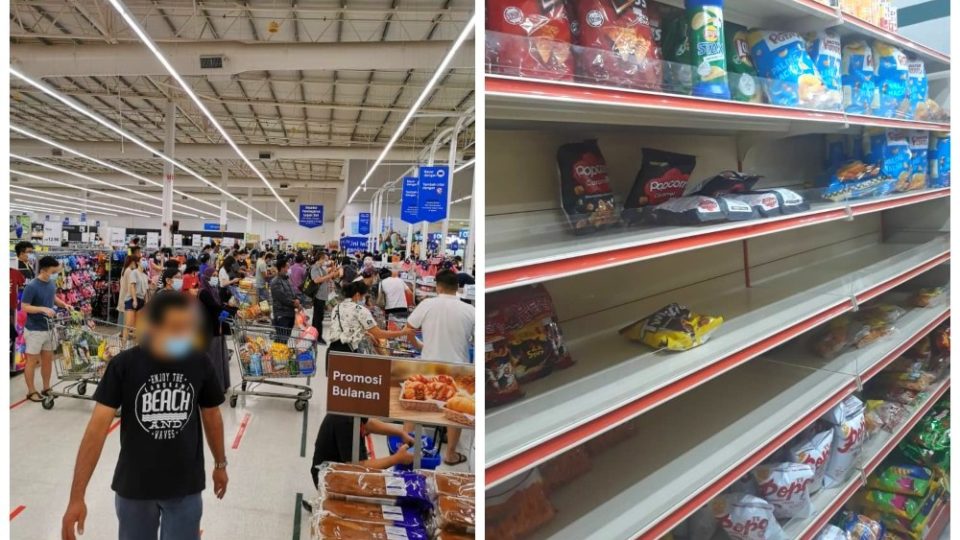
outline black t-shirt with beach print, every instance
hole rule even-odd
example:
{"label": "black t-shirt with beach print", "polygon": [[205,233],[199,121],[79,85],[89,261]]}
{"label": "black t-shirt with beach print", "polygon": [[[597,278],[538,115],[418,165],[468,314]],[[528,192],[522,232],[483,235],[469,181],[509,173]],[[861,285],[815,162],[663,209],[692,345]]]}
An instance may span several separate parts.
{"label": "black t-shirt with beach print", "polygon": [[122,497],[133,499],[167,499],[199,493],[205,489],[204,444],[199,408],[217,407],[224,402],[224,395],[209,359],[205,354],[197,353],[181,360],[170,361],[157,359],[144,348],[137,346],[119,354],[110,361],[94,395],[96,401],[112,408],[121,408],[120,442],[121,448],[112,484],[113,490]]}

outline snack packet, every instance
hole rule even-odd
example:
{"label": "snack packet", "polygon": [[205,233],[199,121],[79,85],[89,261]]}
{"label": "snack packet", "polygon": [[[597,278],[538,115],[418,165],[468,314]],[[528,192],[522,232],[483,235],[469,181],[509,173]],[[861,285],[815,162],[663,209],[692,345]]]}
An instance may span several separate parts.
{"label": "snack packet", "polygon": [[560,174],[562,207],[575,234],[585,234],[610,227],[619,223],[618,213],[612,190],[609,185],[607,165],[595,140],[589,140],[581,143],[572,143],[564,145],[559,148],[557,157]]}
{"label": "snack packet", "polygon": [[642,148],[643,159],[641,168],[638,172],[630,192],[624,204],[623,219],[629,223],[634,223],[641,220],[643,208],[652,205],[656,205],[684,195],[690,175],[696,164],[696,156],[676,153],[653,149]]}
{"label": "snack packet", "polygon": [[486,492],[486,537],[491,538],[525,538],[552,519],[556,512],[549,500],[539,475],[535,469],[528,474]]}
{"label": "snack packet", "polygon": [[319,471],[319,488],[324,497],[381,504],[419,506],[428,509],[432,504],[425,478],[421,474],[409,472],[399,473],[394,472],[364,473],[325,469]]}
{"label": "snack packet", "polygon": [[492,407],[510,402],[520,398],[523,394],[516,377],[514,366],[515,362],[511,356],[509,345],[503,325],[503,320],[499,310],[492,307],[487,312],[485,323],[485,373],[486,403],[488,407]]}
{"label": "snack packet", "polygon": [[450,530],[468,532],[474,532],[476,525],[476,512],[474,498],[464,498],[441,494],[437,498],[436,505],[434,512],[437,527],[444,530]]}
{"label": "snack packet", "polygon": [[785,188],[769,188],[757,190],[756,193],[766,194],[768,193],[777,196],[780,212],[783,214],[792,214],[806,211],[810,209],[809,203],[805,200],[803,196],[792,190]]}
{"label": "snack packet", "polygon": [[936,188],[948,187],[950,184],[950,138],[949,133],[932,133],[930,137],[930,145],[928,151],[928,156],[929,164],[928,168],[929,180],[929,187]]}
{"label": "snack packet", "polygon": [[847,113],[865,115],[870,115],[878,105],[878,90],[875,80],[873,51],[864,40],[855,40],[844,43],[841,54],[842,107]]}
{"label": "snack packet", "polygon": [[807,35],[807,50],[823,82],[825,91],[823,103],[824,108],[832,110],[840,110],[842,99],[841,64],[841,41],[839,35],[831,30],[824,30]]}
{"label": "snack packet", "polygon": [[322,501],[321,511],[333,516],[343,519],[388,526],[419,528],[425,528],[425,523],[421,514],[417,508],[383,504],[342,500],[331,498],[327,498]]}
{"label": "snack packet", "polygon": [[555,310],[549,292],[541,285],[513,289],[491,296],[489,305],[500,312],[503,322],[503,329],[517,382],[521,384],[544,376],[554,369],[569,367],[573,362],[564,343]]}
{"label": "snack packet", "polygon": [[870,489],[865,492],[862,496],[862,502],[865,508],[879,512],[905,518],[912,520],[919,512],[922,500],[905,495]]}
{"label": "snack packet", "polygon": [[731,540],[780,540],[783,536],[783,532],[773,513],[774,506],[759,497],[743,494],[730,494],[717,497],[711,504],[712,510],[720,526]]}
{"label": "snack packet", "polygon": [[876,490],[916,497],[924,497],[930,488],[932,477],[932,471],[924,467],[908,464],[906,465],[892,465],[877,473],[872,474],[868,480],[868,487]]}
{"label": "snack packet", "polygon": [[843,510],[840,515],[837,521],[840,525],[841,529],[847,534],[850,539],[865,540],[882,540],[884,537],[884,528],[881,523],[866,516],[852,512],[848,510]]}
{"label": "snack packet", "polygon": [[687,20],[690,30],[690,43],[694,68],[692,94],[696,96],[723,99],[730,99],[730,91],[727,79],[727,69],[724,40],[723,9],[723,0],[685,0]]}
{"label": "snack packet", "polygon": [[850,538],[844,530],[832,524],[827,524],[820,532],[814,540],[850,540]]}
{"label": "snack packet", "polygon": [[[664,62],[664,89],[670,92],[686,95],[691,95],[693,84],[693,53],[690,40],[690,30],[685,11],[679,10],[664,15],[663,27],[662,51]],[[662,6],[661,10],[666,11],[666,6]]]}
{"label": "snack packet", "polygon": [[912,190],[923,189],[927,187],[929,161],[928,157],[929,133],[925,131],[912,131],[908,134],[911,159],[911,174],[907,190]]}
{"label": "snack packet", "polygon": [[868,131],[865,142],[867,146],[866,157],[867,161],[879,165],[881,174],[895,181],[895,190],[900,191],[906,191],[912,188],[911,175],[911,166],[912,160],[909,140],[906,131],[895,129],[873,129]]}
{"label": "snack packet", "polygon": [[762,103],[763,99],[755,65],[751,56],[750,46],[747,40],[748,31],[743,27],[730,23],[726,23],[724,28],[728,82],[733,100],[743,102]]}
{"label": "snack packet", "polygon": [[753,175],[745,175],[735,171],[727,170],[719,173],[701,182],[697,189],[697,194],[713,197],[730,194],[747,192],[751,190],[756,183],[761,179],[761,176]]}
{"label": "snack packet", "polygon": [[675,351],[684,351],[705,343],[711,336],[723,323],[723,318],[719,316],[710,316],[693,313],[685,306],[673,303],[659,310],[639,321],[621,329],[619,333],[628,339],[641,342],[655,349],[663,349]]}
{"label": "snack packet", "polygon": [[823,479],[826,472],[826,465],[831,453],[833,438],[833,430],[828,430],[816,434],[794,446],[790,450],[790,456],[795,462],[809,465],[814,468],[814,474],[809,486],[809,491],[812,495],[823,487]]}
{"label": "snack packet", "polygon": [[311,524],[313,531],[313,537],[328,540],[430,540],[430,535],[426,529],[419,527],[408,527],[390,526],[366,522],[347,520],[327,513],[317,513],[312,516]]}
{"label": "snack packet", "polygon": [[[902,425],[909,415],[909,411],[900,403],[880,400],[868,400],[867,405],[867,413],[868,423],[872,422],[876,423],[876,428],[883,429],[889,432],[893,432],[898,426]],[[873,432],[868,427],[868,431]]]}
{"label": "snack packet", "polygon": [[849,396],[825,415],[823,419],[833,426],[833,439],[830,457],[827,463],[824,480],[824,487],[833,487],[844,482],[847,478],[861,452],[865,430],[864,405],[856,396]]}
{"label": "snack packet", "polygon": [[929,307],[942,305],[946,300],[946,287],[932,287],[930,288],[923,288],[917,291],[912,298],[911,303],[917,307]]}
{"label": "snack packet", "polygon": [[752,209],[752,215],[757,216],[768,217],[778,215],[782,212],[781,198],[774,193],[769,191],[763,192],[754,192],[731,194],[722,196],[721,199],[728,201],[732,200],[748,206]]}
{"label": "snack packet", "polygon": [[830,172],[827,185],[823,188],[822,198],[833,201],[839,201],[882,196],[893,192],[896,181],[880,174],[880,167],[860,160],[854,160],[845,163]]}
{"label": "snack packet", "polygon": [[590,471],[591,467],[591,459],[586,447],[582,445],[573,448],[553,458],[538,467],[544,482],[545,487],[548,492],[552,492]]}
{"label": "snack packet", "polygon": [[564,2],[544,2],[540,0],[488,0],[487,5],[487,28],[491,33],[487,38],[487,61],[492,72],[516,76],[553,80],[572,81],[574,77],[574,60],[571,49],[570,15]]}
{"label": "snack packet", "polygon": [[808,518],[812,511],[809,488],[815,476],[814,466],[801,463],[781,463],[757,466],[752,472],[757,482],[759,496],[774,506],[774,516],[779,519],[800,518]]}
{"label": "snack packet", "polygon": [[909,119],[915,118],[919,120],[925,120],[928,112],[926,105],[928,98],[928,82],[925,70],[925,63],[921,60],[916,59],[908,61],[907,66],[908,71],[907,92],[909,103],[909,107],[907,117]]}
{"label": "snack packet", "polygon": [[795,107],[817,108],[822,106],[826,98],[826,90],[813,62],[806,50],[803,38],[795,32],[785,32],[754,30],[748,35],[752,56],[768,102],[775,105]]}
{"label": "snack packet", "polygon": [[741,221],[755,219],[759,217],[759,213],[748,203],[735,196],[721,196],[716,198],[723,211],[725,218],[730,221]]}
{"label": "snack packet", "polygon": [[678,226],[691,225],[725,220],[726,216],[725,208],[718,199],[699,195],[692,195],[669,200],[654,207],[645,209],[643,219],[648,223],[652,224]]}
{"label": "snack packet", "polygon": [[873,51],[875,63],[875,78],[879,93],[878,106],[873,112],[874,115],[891,118],[906,118],[911,103],[907,94],[908,60],[906,56],[900,49],[889,44],[874,40]]}
{"label": "snack packet", "polygon": [[620,88],[630,88],[659,91],[662,85],[661,47],[655,42],[651,21],[656,6],[643,0],[579,0],[576,4],[580,47],[576,48],[579,70],[578,76],[587,82],[614,86]]}

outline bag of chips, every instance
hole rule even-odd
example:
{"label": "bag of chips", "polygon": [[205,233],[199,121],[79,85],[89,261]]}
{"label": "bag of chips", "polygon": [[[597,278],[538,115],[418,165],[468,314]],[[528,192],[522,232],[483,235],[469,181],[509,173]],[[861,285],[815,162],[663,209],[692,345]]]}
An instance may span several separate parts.
{"label": "bag of chips", "polygon": [[752,215],[766,217],[778,215],[782,213],[781,199],[774,192],[748,192],[725,195],[719,198],[724,202],[735,201],[750,207],[752,211]]}
{"label": "bag of chips", "polygon": [[725,217],[728,221],[744,221],[758,218],[759,214],[752,205],[740,199],[738,196],[721,196],[716,198],[720,204]]}
{"label": "bag of chips", "polygon": [[725,44],[727,59],[728,80],[732,99],[738,101],[745,102],[762,103],[763,99],[755,65],[751,56],[750,46],[747,40],[748,33],[746,29],[732,23],[725,23],[724,34],[726,40]]}
{"label": "bag of chips", "polygon": [[545,376],[553,369],[567,367],[573,363],[564,343],[558,321],[549,292],[540,284],[506,291],[490,296],[489,308],[497,311],[501,314],[504,334],[511,359],[514,363],[513,369],[518,382],[522,383]]}
{"label": "bag of chips", "polygon": [[492,72],[508,75],[553,80],[570,81],[574,80],[574,59],[571,49],[570,15],[565,2],[548,0],[487,0],[487,61]]}
{"label": "bag of chips", "polygon": [[711,222],[722,221],[726,218],[725,208],[718,199],[699,195],[693,195],[669,200],[661,204],[645,210],[643,218],[647,223],[660,225],[677,226],[692,225]]}
{"label": "bag of chips", "polygon": [[642,150],[643,160],[627,199],[624,203],[623,219],[629,223],[635,223],[641,220],[643,209],[648,206],[660,204],[671,199],[683,197],[689,178],[696,164],[696,156],[645,148]]}
{"label": "bag of chips", "polygon": [[795,32],[786,32],[755,30],[748,35],[752,56],[768,102],[775,105],[811,108],[820,108],[826,100],[826,90],[813,62],[807,52],[803,38]]}
{"label": "bag of chips", "polygon": [[761,178],[761,176],[755,175],[745,175],[735,171],[727,170],[719,173],[703,181],[698,185],[696,193],[712,197],[723,195],[746,192],[750,191]]}
{"label": "bag of chips", "polygon": [[929,139],[930,143],[928,151],[928,163],[929,187],[936,188],[941,188],[950,186],[950,137],[949,133],[932,133]]}
{"label": "bag of chips", "polygon": [[854,160],[845,163],[830,171],[828,175],[829,179],[822,192],[822,198],[833,201],[840,201],[882,196],[893,192],[896,184],[895,180],[881,174],[881,167],[861,160]]}
{"label": "bag of chips", "polygon": [[908,60],[905,54],[898,48],[892,45],[875,40],[873,44],[873,51],[875,63],[875,79],[878,90],[878,107],[872,111],[874,115],[891,118],[907,118],[910,102],[907,92],[908,66]]}
{"label": "bag of chips", "polygon": [[779,519],[800,518],[808,518],[812,511],[809,488],[814,478],[815,473],[813,465],[798,463],[781,463],[768,465],[759,465],[752,471],[758,485],[759,496],[774,506],[774,516]]}
{"label": "bag of chips", "polygon": [[892,465],[877,473],[876,472],[869,477],[867,485],[872,489],[914,497],[924,497],[930,487],[932,478],[932,470],[918,465],[904,464],[906,465]]}
{"label": "bag of chips", "polygon": [[690,30],[690,43],[694,68],[692,94],[696,96],[723,99],[730,99],[730,91],[727,79],[727,69],[724,40],[723,9],[723,0],[685,0],[687,20]]}
{"label": "bag of chips", "polygon": [[925,63],[921,60],[916,59],[909,60],[907,66],[908,70],[907,93],[909,102],[908,119],[915,118],[919,120],[925,120],[928,112],[926,105],[928,98],[928,80],[925,71]]}
{"label": "bag of chips", "polygon": [[832,110],[840,110],[842,99],[841,64],[841,41],[839,35],[830,30],[826,30],[813,33],[807,36],[807,50],[823,82],[825,90],[824,99],[822,104],[824,108]]}
{"label": "bag of chips", "polygon": [[805,200],[803,196],[792,190],[785,188],[768,188],[755,191],[756,193],[767,194],[772,194],[777,197],[780,213],[785,214],[792,214],[806,211],[810,209],[809,203]]}
{"label": "bag of chips", "polygon": [[515,362],[511,356],[509,344],[504,331],[502,319],[499,310],[492,308],[487,310],[485,338],[485,368],[486,390],[485,399],[488,407],[492,407],[510,402],[520,398],[523,394],[516,377],[514,369]]}
{"label": "bag of chips", "polygon": [[842,107],[847,113],[865,115],[870,115],[877,106],[878,94],[875,80],[873,51],[864,40],[847,41],[842,47],[841,60]]}
{"label": "bag of chips", "polygon": [[865,137],[866,153],[866,160],[879,166],[881,175],[894,180],[896,191],[908,191],[911,187],[911,166],[912,160],[911,156],[910,143],[905,130],[893,129],[870,129]]}
{"label": "bag of chips", "polygon": [[884,528],[881,523],[866,516],[852,512],[848,510],[843,510],[836,521],[849,539],[864,540],[882,540],[884,537]]}
{"label": "bag of chips", "polygon": [[[693,83],[693,53],[690,41],[690,30],[686,15],[682,9],[664,15],[663,22],[662,52],[664,63],[664,89],[669,92],[687,95],[691,95]],[[662,6],[661,10],[666,11],[667,6]]]}
{"label": "bag of chips", "polygon": [[651,16],[656,7],[645,0],[578,0],[576,4],[580,47],[576,48],[579,78],[589,83],[603,84],[618,87],[660,91],[663,79],[660,46],[655,42],[651,22]]}
{"label": "bag of chips", "polygon": [[865,492],[862,496],[862,503],[866,509],[912,520],[919,512],[922,500],[916,498],[872,489]]}
{"label": "bag of chips", "polygon": [[780,540],[783,536],[783,532],[773,513],[774,507],[764,499],[746,494],[728,494],[716,498],[711,504],[712,510],[720,526],[731,540]]}
{"label": "bag of chips", "polygon": [[572,143],[561,146],[558,151],[557,157],[560,174],[562,207],[571,226],[576,234],[584,234],[613,226],[619,223],[618,213],[614,196],[609,184],[607,164],[595,140],[588,140],[580,143]]}
{"label": "bag of chips", "polygon": [[824,480],[824,487],[833,487],[843,483],[853,468],[862,448],[865,431],[864,404],[856,396],[849,396],[825,415],[823,419],[833,426],[833,439],[830,457],[827,463]]}
{"label": "bag of chips", "polygon": [[908,190],[912,190],[923,189],[927,187],[928,170],[929,164],[928,152],[929,142],[929,133],[925,131],[909,131],[909,145],[911,157],[911,174],[909,182]]}
{"label": "bag of chips", "polygon": [[621,329],[619,333],[628,339],[641,342],[655,349],[664,349],[674,351],[684,351],[705,343],[711,336],[723,323],[723,317],[704,315],[691,312],[687,307],[679,304],[673,303],[634,323]]}
{"label": "bag of chips", "polygon": [[795,462],[814,466],[814,475],[809,487],[810,494],[816,493],[823,487],[823,480],[826,470],[826,465],[832,448],[833,434],[832,429],[816,434],[794,446],[790,450],[790,456]]}

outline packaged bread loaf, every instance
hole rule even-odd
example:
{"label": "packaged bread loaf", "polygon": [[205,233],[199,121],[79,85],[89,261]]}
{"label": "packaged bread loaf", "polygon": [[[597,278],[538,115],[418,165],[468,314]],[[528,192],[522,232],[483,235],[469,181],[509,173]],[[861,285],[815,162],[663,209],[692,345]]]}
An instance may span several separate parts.
{"label": "packaged bread loaf", "polygon": [[322,501],[322,511],[339,518],[382,525],[409,527],[425,527],[422,513],[416,508],[356,501],[351,501],[328,498]]}
{"label": "packaged bread loaf", "polygon": [[347,472],[327,469],[320,472],[319,485],[322,494],[327,498],[386,504],[405,504],[426,507],[432,505],[425,478],[417,473],[393,473],[389,472],[365,473]]}
{"label": "packaged bread loaf", "polygon": [[555,511],[547,496],[539,473],[534,470],[528,474],[488,493],[486,501],[486,537],[507,540],[525,538],[554,518]]}
{"label": "packaged bread loaf", "polygon": [[471,532],[475,531],[476,522],[475,513],[476,515],[475,503],[473,498],[454,497],[446,495],[438,495],[435,510],[437,525],[439,529],[464,531]]}
{"label": "packaged bread loaf", "polygon": [[424,475],[432,479],[435,490],[438,495],[445,495],[457,497],[471,498],[475,498],[475,476],[471,474],[452,472],[445,472],[423,471]]}
{"label": "packaged bread loaf", "polygon": [[458,531],[451,531],[441,530],[437,532],[436,540],[472,540],[476,537],[471,533],[466,533]]}
{"label": "packaged bread loaf", "polygon": [[542,464],[539,468],[548,492],[552,492],[557,489],[590,471],[591,467],[591,460],[586,445],[581,445],[565,452]]}
{"label": "packaged bread loaf", "polygon": [[415,527],[403,527],[380,525],[343,519],[332,515],[320,512],[314,515],[312,524],[314,537],[321,540],[429,540],[430,536],[426,529]]}

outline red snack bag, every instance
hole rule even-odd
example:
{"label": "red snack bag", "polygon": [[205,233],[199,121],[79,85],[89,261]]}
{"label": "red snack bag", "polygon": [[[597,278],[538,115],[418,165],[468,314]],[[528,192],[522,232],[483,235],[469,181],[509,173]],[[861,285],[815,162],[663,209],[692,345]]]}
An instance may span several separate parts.
{"label": "red snack bag", "polygon": [[514,363],[514,371],[518,382],[522,383],[545,376],[554,368],[565,368],[573,363],[565,347],[558,323],[558,318],[548,291],[541,284],[509,290],[496,295],[492,295],[488,309],[498,310],[503,322],[503,331],[511,357]]}
{"label": "red snack bag", "polygon": [[516,377],[513,358],[511,356],[504,330],[502,318],[498,310],[492,309],[487,312],[485,324],[485,371],[486,387],[485,401],[488,407],[492,407],[510,402],[520,398],[523,394]]}
{"label": "red snack bag", "polygon": [[574,61],[571,51],[572,37],[566,3],[562,0],[487,0],[487,29],[495,34],[488,33],[486,56],[491,72],[523,77],[571,81],[574,75]]}
{"label": "red snack bag", "polygon": [[587,82],[605,84],[618,87],[660,91],[662,84],[661,48],[655,37],[654,27],[659,25],[659,15],[653,3],[646,0],[580,0],[577,4],[577,20],[580,36],[577,50],[579,77]]}

